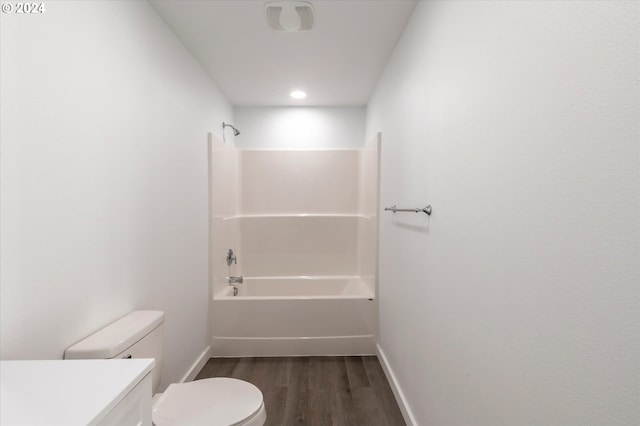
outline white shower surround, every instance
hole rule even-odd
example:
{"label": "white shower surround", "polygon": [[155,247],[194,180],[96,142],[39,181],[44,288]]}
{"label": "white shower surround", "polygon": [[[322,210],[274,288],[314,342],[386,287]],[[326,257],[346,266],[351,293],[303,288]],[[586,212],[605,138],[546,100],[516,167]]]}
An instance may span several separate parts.
{"label": "white shower surround", "polygon": [[[377,308],[376,291],[378,158],[379,136],[360,150],[277,151],[237,150],[216,140],[211,144],[212,254],[212,277],[211,320],[213,356],[269,356],[374,354],[377,335]],[[239,294],[235,297],[226,277],[244,275],[244,283],[237,285]],[[237,255],[238,263],[227,266],[224,255],[230,247]]]}
{"label": "white shower surround", "polygon": [[226,288],[219,294],[215,296],[213,300],[271,300],[275,299],[290,300],[328,300],[337,298],[374,300],[374,293],[359,276],[302,276],[298,277],[278,276],[271,277],[257,277],[245,278],[243,285],[236,286],[238,291],[235,297],[233,287]]}

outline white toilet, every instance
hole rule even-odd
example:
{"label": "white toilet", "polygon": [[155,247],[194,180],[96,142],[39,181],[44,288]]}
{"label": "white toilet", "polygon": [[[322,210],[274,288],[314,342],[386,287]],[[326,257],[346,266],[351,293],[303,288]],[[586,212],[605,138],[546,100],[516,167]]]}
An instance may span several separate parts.
{"label": "white toilet", "polygon": [[[251,383],[231,378],[211,378],[185,383],[171,384],[164,393],[155,395],[153,399],[153,422],[155,426],[229,426],[233,425],[254,426],[262,426],[266,420],[266,412],[261,391]],[[160,311],[134,311],[65,350],[65,359],[108,359],[131,358],[154,358],[156,363],[152,373],[152,385],[154,394],[159,386],[163,360],[162,354],[164,313]]]}

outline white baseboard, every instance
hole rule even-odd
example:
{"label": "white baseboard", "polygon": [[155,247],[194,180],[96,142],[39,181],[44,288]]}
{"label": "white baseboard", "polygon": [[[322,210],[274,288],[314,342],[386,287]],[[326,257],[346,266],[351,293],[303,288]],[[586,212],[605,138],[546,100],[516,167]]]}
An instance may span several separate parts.
{"label": "white baseboard", "polygon": [[383,351],[379,344],[376,345],[378,358],[389,383],[407,426],[415,426],[417,424],[409,406],[400,387]]}
{"label": "white baseboard", "polygon": [[185,375],[180,381],[180,383],[189,382],[194,380],[197,375],[202,369],[210,357],[211,347],[207,346],[194,363],[189,369]]}

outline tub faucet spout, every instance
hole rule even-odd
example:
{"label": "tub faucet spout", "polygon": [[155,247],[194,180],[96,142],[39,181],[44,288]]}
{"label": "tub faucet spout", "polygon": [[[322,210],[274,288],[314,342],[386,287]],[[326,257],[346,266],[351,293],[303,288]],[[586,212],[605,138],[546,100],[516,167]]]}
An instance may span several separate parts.
{"label": "tub faucet spout", "polygon": [[229,285],[238,284],[244,283],[243,282],[243,277],[241,276],[238,277],[232,276],[227,277],[227,278]]}

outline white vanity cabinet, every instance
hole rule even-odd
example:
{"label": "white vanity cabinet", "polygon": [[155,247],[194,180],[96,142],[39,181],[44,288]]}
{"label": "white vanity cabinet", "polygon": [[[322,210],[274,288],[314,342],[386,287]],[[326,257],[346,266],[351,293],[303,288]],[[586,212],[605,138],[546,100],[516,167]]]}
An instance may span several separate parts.
{"label": "white vanity cabinet", "polygon": [[4,426],[23,425],[62,425],[66,426],[83,425],[113,425],[124,426],[135,425],[152,426],[152,400],[151,372],[155,363],[153,359],[117,360],[57,360],[35,361],[0,361],[0,424]]}

